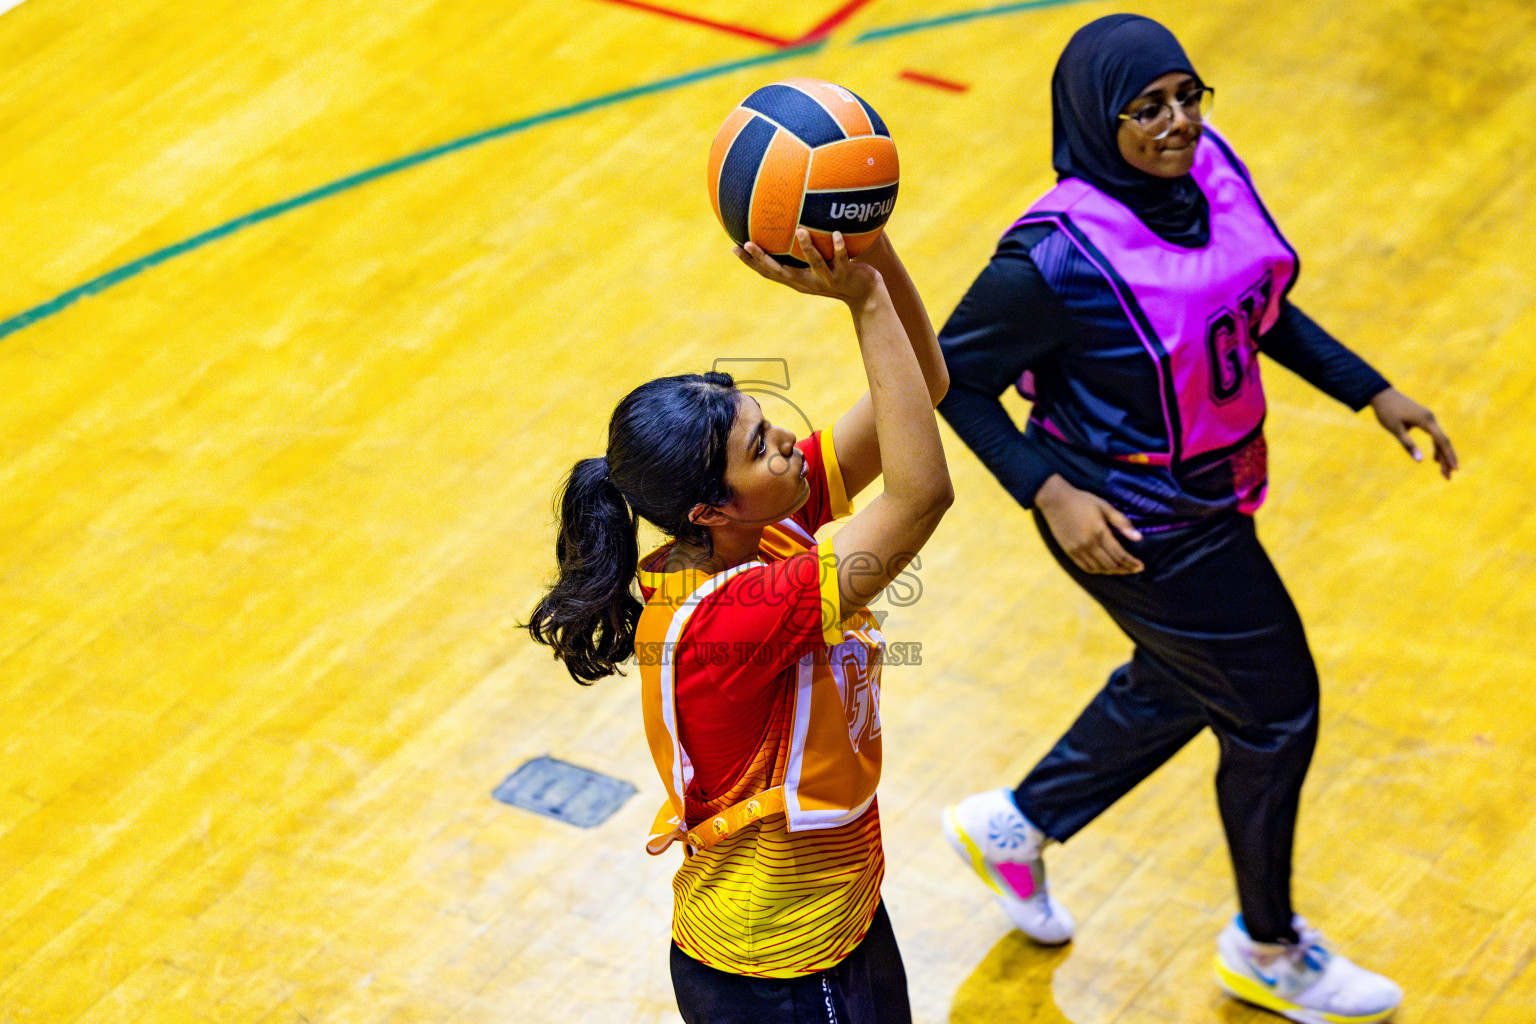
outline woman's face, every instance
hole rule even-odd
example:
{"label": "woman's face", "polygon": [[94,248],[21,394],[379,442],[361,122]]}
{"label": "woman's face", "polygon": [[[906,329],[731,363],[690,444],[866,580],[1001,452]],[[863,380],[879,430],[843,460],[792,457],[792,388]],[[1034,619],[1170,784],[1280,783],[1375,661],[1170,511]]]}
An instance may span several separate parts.
{"label": "woman's face", "polygon": [[1180,107],[1177,97],[1199,86],[1199,81],[1186,72],[1170,72],[1153,81],[1128,103],[1121,113],[1133,115],[1143,108],[1166,104],[1174,110],[1174,121],[1170,132],[1162,139],[1153,139],[1152,134],[1138,125],[1133,118],[1120,120],[1117,139],[1121,156],[1135,169],[1160,178],[1176,178],[1189,173],[1194,163],[1195,147],[1202,130],[1201,124],[1188,118]]}
{"label": "woman's face", "polygon": [[792,431],[765,421],[759,403],[748,394],[738,396],[737,414],[729,437],[725,479],[732,496],[720,509],[735,521],[753,524],[768,524],[787,517],[802,506],[809,496],[805,457],[795,446],[797,439]]}

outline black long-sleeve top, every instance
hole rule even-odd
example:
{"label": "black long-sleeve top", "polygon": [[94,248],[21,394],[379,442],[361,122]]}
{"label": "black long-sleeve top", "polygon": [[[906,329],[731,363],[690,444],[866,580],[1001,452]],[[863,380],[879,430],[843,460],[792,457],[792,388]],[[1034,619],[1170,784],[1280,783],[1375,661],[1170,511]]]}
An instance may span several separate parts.
{"label": "black long-sleeve top", "polygon": [[[1035,224],[1018,227],[1005,236],[991,259],[945,324],[938,337],[950,378],[950,387],[938,410],[1022,507],[1030,508],[1039,489],[1050,476],[1059,472],[1070,484],[1089,490],[1100,490],[1104,466],[1039,429],[1020,430],[999,399],[1004,391],[1015,384],[1025,371],[1042,365],[1058,350],[1073,344],[1074,330],[1067,309],[1045,281],[1028,252],[1054,226]],[[1258,340],[1260,351],[1357,412],[1389,385],[1384,377],[1287,300],[1275,325]]]}

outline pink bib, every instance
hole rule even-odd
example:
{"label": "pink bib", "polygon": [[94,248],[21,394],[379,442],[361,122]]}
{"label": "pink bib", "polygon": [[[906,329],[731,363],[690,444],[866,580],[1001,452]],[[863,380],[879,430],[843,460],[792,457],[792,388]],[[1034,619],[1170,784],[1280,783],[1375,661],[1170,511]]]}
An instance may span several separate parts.
{"label": "pink bib", "polygon": [[1297,266],[1295,254],[1279,233],[1258,198],[1241,163],[1208,125],[1198,143],[1192,174],[1209,203],[1210,242],[1194,250],[1167,242],[1150,230],[1129,208],[1080,179],[1065,178],[1017,223],[1055,223],[1116,293],[1126,320],[1160,373],[1163,416],[1169,441],[1168,451],[1117,457],[1124,461],[1180,466],[1232,457],[1239,509],[1250,513],[1262,503],[1266,478],[1262,428],[1266,408],[1257,359],[1257,337],[1274,325]]}

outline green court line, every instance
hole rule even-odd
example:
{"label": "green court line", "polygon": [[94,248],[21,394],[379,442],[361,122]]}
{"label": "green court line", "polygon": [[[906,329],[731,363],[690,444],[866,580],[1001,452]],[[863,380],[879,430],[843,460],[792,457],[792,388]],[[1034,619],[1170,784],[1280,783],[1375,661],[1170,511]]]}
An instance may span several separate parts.
{"label": "green court line", "polygon": [[[264,207],[142,257],[84,283],[0,323],[0,339],[59,312],[83,298],[89,297],[184,253],[192,251],[235,232],[347,190],[468,147],[582,113],[744,69],[791,59],[818,51],[826,45],[825,39],[751,58],[712,66],[582,101],[484,130],[369,168],[282,201]],[[874,29],[855,38],[851,43],[860,44],[973,20],[1076,2],[1082,0],[1026,0]]]}
{"label": "green court line", "polygon": [[586,100],[503,124],[389,161],[252,212],[130,262],[67,291],[57,297],[0,322],[0,339],[8,336],[75,303],[171,259],[253,225],[374,180],[475,145],[589,111],[748,68],[785,60],[816,52],[825,45],[825,39],[813,43],[701,69]]}
{"label": "green court line", "polygon": [[946,15],[869,30],[851,41],[855,45],[978,19],[1011,14],[1023,11],[1080,2],[1084,0],[1025,0],[1025,2],[1017,2],[953,13]]}

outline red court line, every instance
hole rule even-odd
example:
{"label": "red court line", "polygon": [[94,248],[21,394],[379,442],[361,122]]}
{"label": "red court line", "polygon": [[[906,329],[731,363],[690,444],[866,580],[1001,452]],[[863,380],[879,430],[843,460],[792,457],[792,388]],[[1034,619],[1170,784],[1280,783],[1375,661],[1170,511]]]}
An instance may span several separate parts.
{"label": "red court line", "polygon": [[[781,49],[793,46],[813,38],[809,36],[802,40],[789,40],[763,33],[747,27],[716,21],[674,9],[634,0],[602,0],[604,2],[633,8],[765,43]],[[860,0],[861,3],[869,0]]]}
{"label": "red court line", "polygon": [[910,70],[904,70],[899,73],[899,78],[958,93],[962,93],[968,90],[968,85],[921,73]]}
{"label": "red court line", "polygon": [[860,9],[874,0],[849,0],[843,6],[814,27],[804,35],[794,41],[793,45],[803,44],[821,39],[828,35]]}

